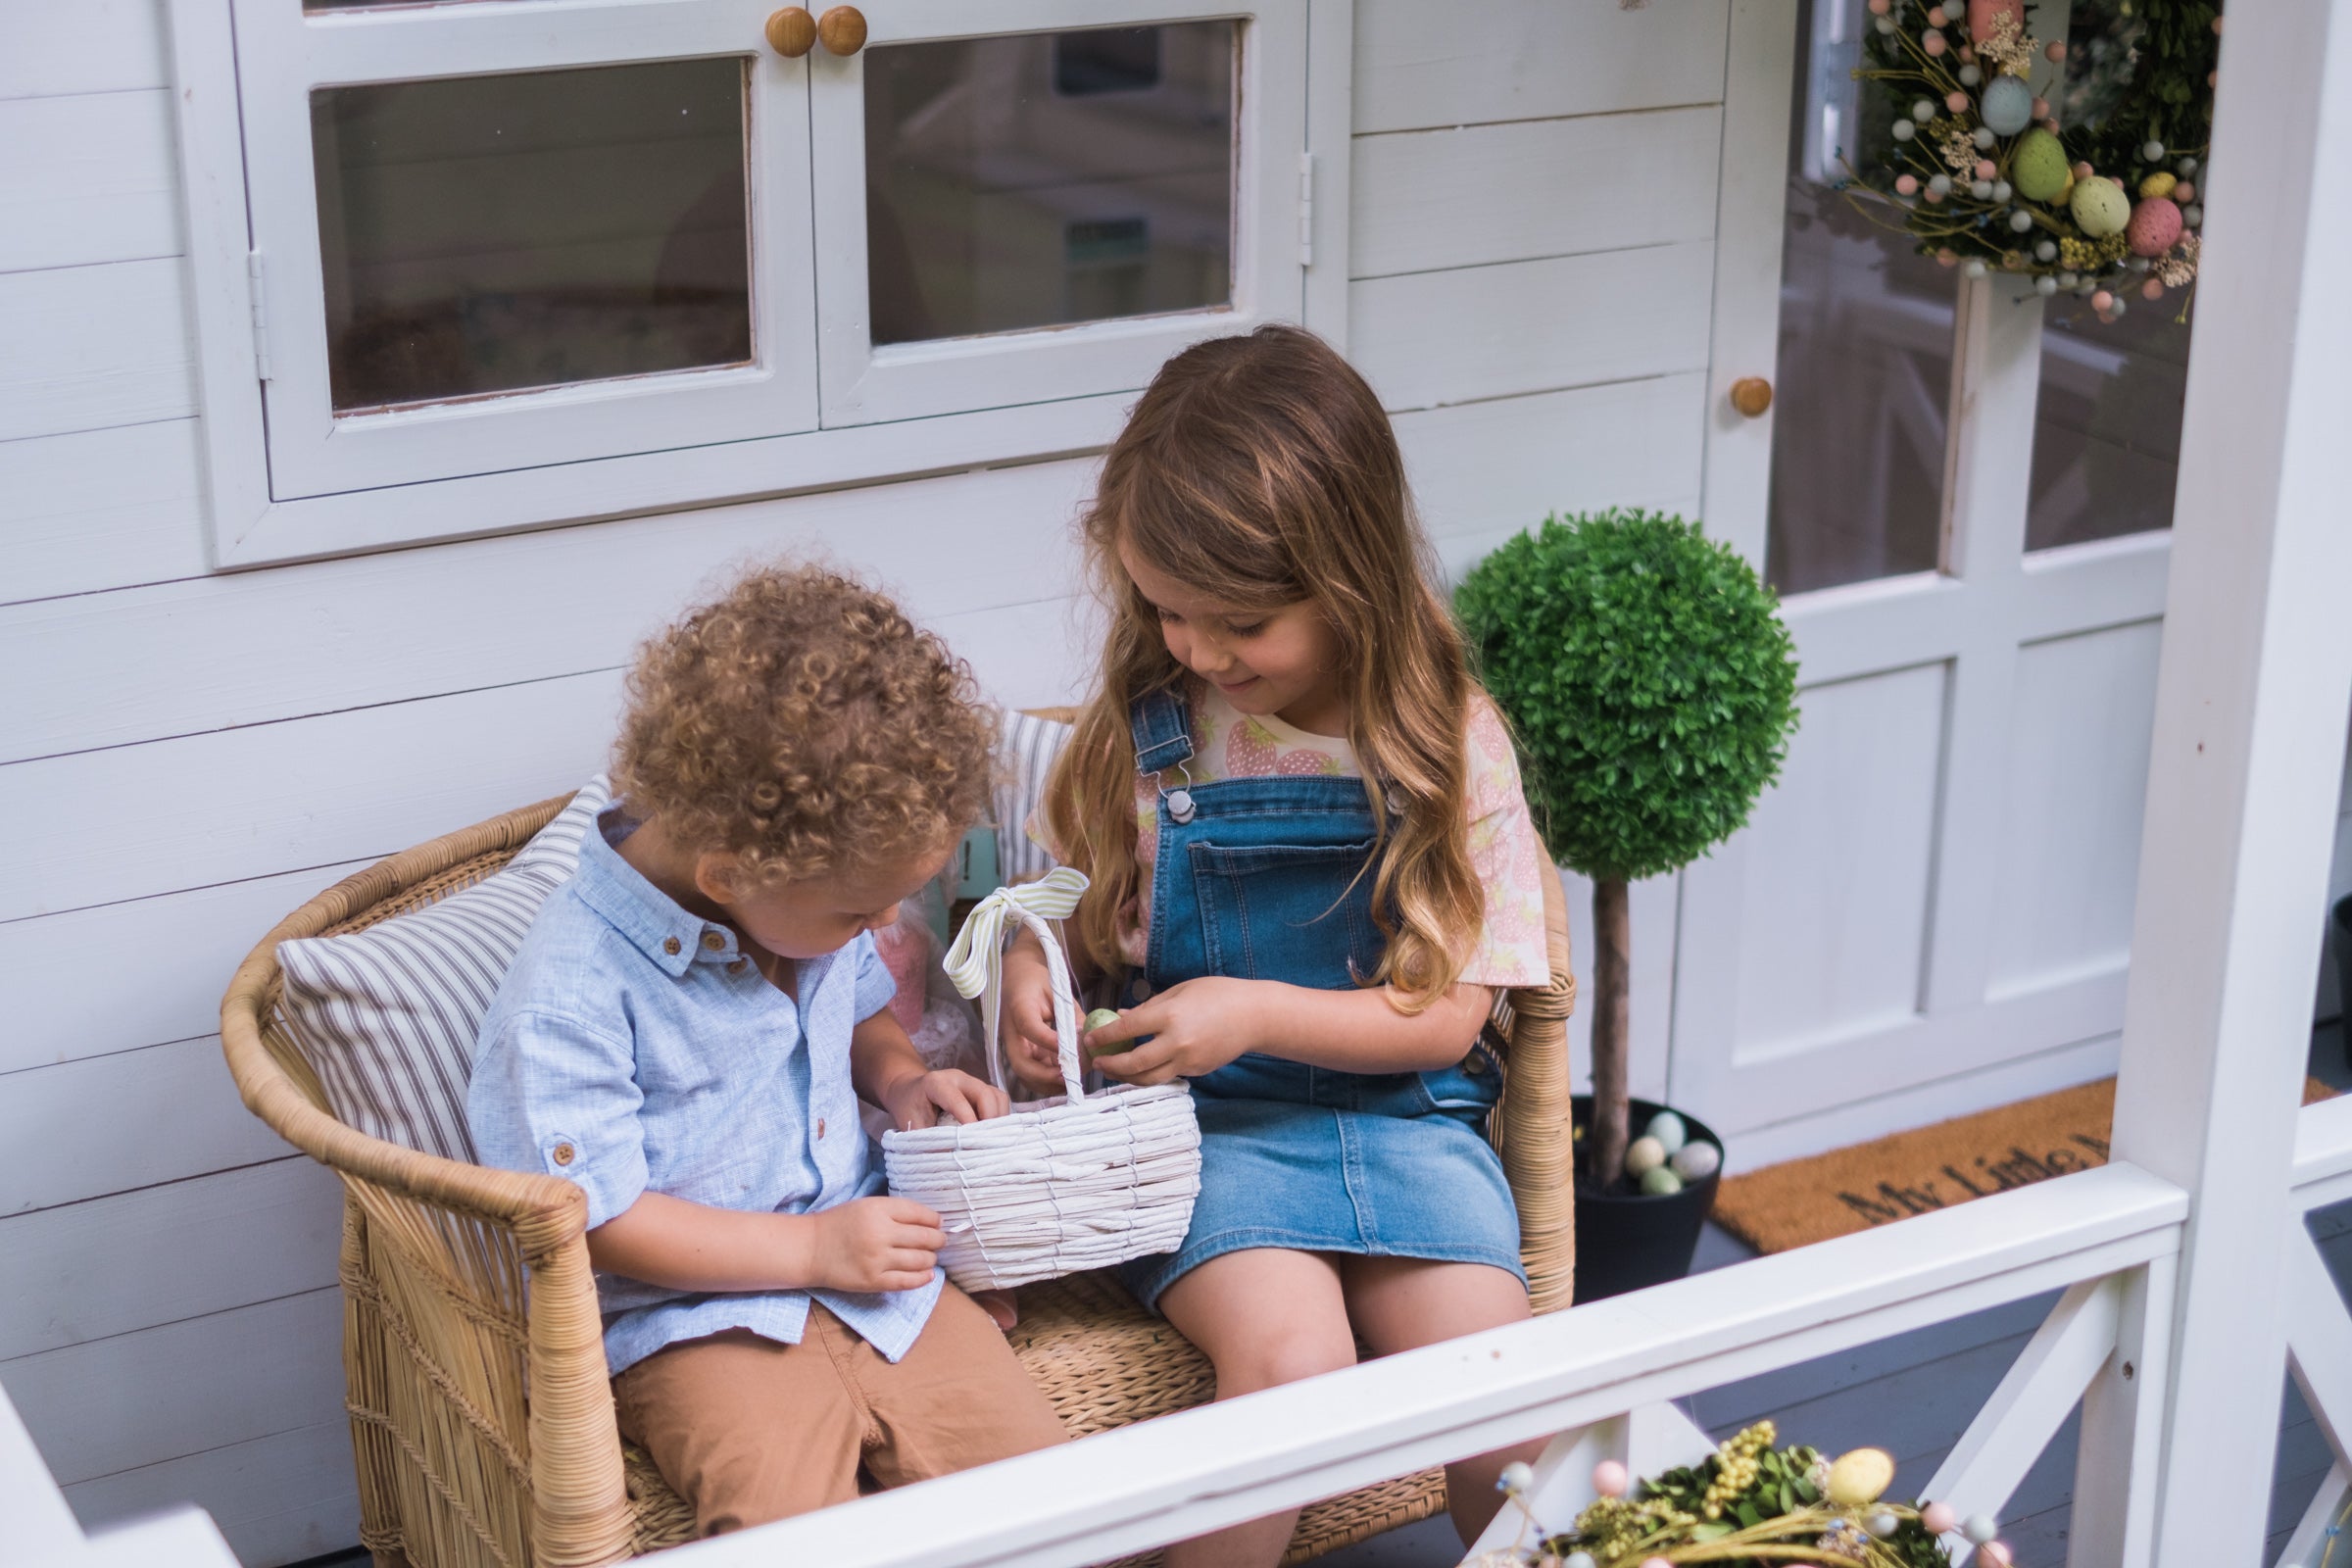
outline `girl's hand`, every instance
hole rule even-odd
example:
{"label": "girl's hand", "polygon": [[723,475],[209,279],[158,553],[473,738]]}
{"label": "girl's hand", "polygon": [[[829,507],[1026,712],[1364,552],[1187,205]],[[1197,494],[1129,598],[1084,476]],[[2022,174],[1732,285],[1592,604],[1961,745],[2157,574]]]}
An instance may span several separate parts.
{"label": "girl's hand", "polygon": [[882,1106],[897,1129],[915,1130],[935,1125],[943,1112],[956,1121],[965,1123],[1002,1116],[1009,1110],[1009,1099],[1003,1091],[962,1071],[950,1069],[907,1075],[893,1083],[885,1093]]}
{"label": "girl's hand", "polygon": [[1004,956],[1002,974],[1000,1038],[1012,1074],[1033,1089],[1051,1092],[1062,1089],[1048,960],[1033,932],[1023,931]]}
{"label": "girl's hand", "polygon": [[[1084,1037],[1082,1043],[1094,1064],[1107,1075],[1130,1084],[1151,1085],[1204,1075],[1260,1047],[1259,1034],[1271,996],[1267,982],[1212,976],[1184,981],[1159,993]],[[1126,1043],[1143,1036],[1153,1036],[1148,1043],[1128,1050]]]}
{"label": "girl's hand", "polygon": [[811,1215],[808,1285],[858,1294],[914,1290],[928,1283],[945,1237],[939,1216],[923,1204],[902,1198],[876,1197],[858,1200]]}

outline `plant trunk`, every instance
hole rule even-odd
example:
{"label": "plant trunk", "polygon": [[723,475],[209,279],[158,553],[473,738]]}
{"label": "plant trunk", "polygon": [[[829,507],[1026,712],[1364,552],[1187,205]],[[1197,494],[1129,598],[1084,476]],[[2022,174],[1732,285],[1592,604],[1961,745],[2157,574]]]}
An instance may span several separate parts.
{"label": "plant trunk", "polygon": [[1621,1175],[1630,1134],[1628,1067],[1630,914],[1627,884],[1623,880],[1603,879],[1594,881],[1592,899],[1594,941],[1593,983],[1591,1046],[1592,1061],[1593,1106],[1589,1174],[1596,1186],[1605,1188]]}

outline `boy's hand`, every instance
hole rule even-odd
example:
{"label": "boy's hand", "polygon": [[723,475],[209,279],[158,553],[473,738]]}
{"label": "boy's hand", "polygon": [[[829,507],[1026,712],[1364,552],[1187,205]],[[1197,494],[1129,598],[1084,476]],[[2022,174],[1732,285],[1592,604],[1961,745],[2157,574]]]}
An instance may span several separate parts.
{"label": "boy's hand", "polygon": [[929,1282],[945,1236],[938,1214],[920,1203],[891,1196],[858,1200],[811,1215],[813,1238],[809,1286],[858,1293],[893,1292],[917,1289]]}
{"label": "boy's hand", "polygon": [[996,1087],[962,1071],[950,1069],[909,1074],[896,1081],[884,1093],[882,1106],[896,1129],[915,1130],[935,1125],[943,1112],[955,1121],[966,1123],[1004,1115],[1009,1108],[1009,1098]]}
{"label": "boy's hand", "polygon": [[1009,948],[1003,960],[1001,997],[1000,1037],[1009,1067],[1015,1076],[1032,1089],[1053,1092],[1063,1088],[1058,1062],[1058,1046],[1054,1020],[1050,972],[1047,959],[1033,933],[1024,932]]}
{"label": "boy's hand", "polygon": [[[1104,1075],[1135,1085],[1152,1085],[1203,1075],[1255,1049],[1272,991],[1267,982],[1211,976],[1180,982],[1082,1037],[1082,1047]],[[1129,1049],[1128,1042],[1151,1035],[1149,1042]]]}

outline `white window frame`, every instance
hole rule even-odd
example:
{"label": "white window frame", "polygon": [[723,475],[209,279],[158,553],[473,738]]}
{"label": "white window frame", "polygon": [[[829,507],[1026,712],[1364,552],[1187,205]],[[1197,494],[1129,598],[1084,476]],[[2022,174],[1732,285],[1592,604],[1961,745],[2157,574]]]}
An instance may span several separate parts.
{"label": "white window frame", "polygon": [[[1034,31],[1133,21],[1235,19],[1244,22],[1232,308],[888,350],[870,358],[894,372],[924,357],[988,397],[947,411],[916,414],[917,393],[863,422],[743,435],[697,425],[683,441],[619,434],[594,455],[536,454],[527,465],[300,494],[271,468],[273,429],[287,416],[266,399],[264,375],[289,377],[296,353],[316,356],[317,405],[324,419],[323,323],[309,149],[308,91],[319,81],[400,79],[406,71],[373,50],[335,56],[340,39],[391,40],[399,19],[462,17],[472,55],[413,74],[431,75],[741,52],[755,56],[754,76],[787,67],[758,42],[758,7],[731,0],[504,0],[489,4],[318,14],[296,25],[330,35],[325,44],[252,43],[234,25],[244,7],[296,14],[295,0],[171,0],[190,298],[207,471],[206,522],[215,569],[230,569],[764,498],[842,485],[1100,451],[1158,363],[1187,342],[1278,318],[1298,319],[1345,347],[1352,0],[1255,0],[1186,10],[1170,0],[981,0],[1005,30]],[[408,410],[359,417],[387,452],[407,440],[462,450],[465,429],[581,429],[641,418],[663,398],[705,389],[753,397],[764,369],[680,372],[504,397],[494,415],[468,424],[456,410]],[[258,249],[251,197],[282,194],[299,182],[311,293],[291,289],[306,269]],[[973,33],[972,8],[912,0],[902,17],[868,12],[876,39]],[[241,70],[251,97],[266,89],[281,96],[267,122],[291,143],[254,184],[247,178],[252,123],[238,95]],[[754,306],[760,367],[777,367],[795,328]],[[768,142],[753,149],[756,214],[780,196],[760,171],[782,151]],[[790,288],[755,260],[755,293],[787,310]],[[821,85],[833,67],[857,67],[818,50],[795,69]],[[640,55],[587,41],[552,46],[547,39],[582,35],[648,40]],[[756,43],[710,44],[710,29],[741,16]],[[853,170],[862,189],[862,158],[830,148],[825,168]],[[826,336],[806,378],[812,404],[821,388]],[[813,333],[823,324],[813,286],[800,319]],[[270,216],[261,237],[288,234],[288,219]],[[516,41],[536,29],[537,53]],[[811,187],[807,211],[827,206]],[[696,30],[673,34],[673,15]],[[1290,73],[1279,93],[1266,76]]]}
{"label": "white window frame", "polygon": [[[1136,387],[1166,358],[1194,341],[1300,316],[1301,284],[1298,248],[1301,181],[1268,174],[1298,170],[1305,151],[1306,20],[1304,0],[1263,0],[1253,13],[1162,0],[890,0],[870,7],[867,49],[853,57],[816,60],[811,90],[812,140],[825,151],[815,178],[824,422],[829,427],[902,419]],[[872,347],[867,284],[863,74],[866,54],[877,46],[1008,33],[1224,20],[1243,18],[1237,66],[1231,300],[1227,306],[1093,323]]]}
{"label": "white window frame", "polygon": [[[671,0],[660,7],[606,2],[595,25],[550,26],[542,6],[484,4],[336,12],[305,18],[296,0],[235,0],[248,187],[270,361],[266,387],[272,494],[287,500],[814,429],[814,298],[808,247],[808,67],[759,46],[765,0]],[[752,365],[617,377],[338,416],[331,408],[309,99],[318,87],[514,74],[714,57],[746,59],[746,172],[752,245]]]}

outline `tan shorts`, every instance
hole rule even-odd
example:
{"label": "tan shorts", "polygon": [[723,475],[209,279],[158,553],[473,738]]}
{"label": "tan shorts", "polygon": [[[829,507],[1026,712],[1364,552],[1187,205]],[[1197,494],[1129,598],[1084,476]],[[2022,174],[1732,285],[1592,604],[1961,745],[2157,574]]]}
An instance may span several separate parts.
{"label": "tan shorts", "polygon": [[738,1329],[671,1346],[629,1367],[613,1383],[620,1431],[647,1450],[663,1477],[694,1508],[699,1535],[713,1535],[853,1499],[859,1494],[859,1464],[884,1488],[928,1479],[1066,1442],[1067,1433],[990,1317],[963,1293],[949,1285],[909,1353],[894,1365],[822,1306],[811,1303],[802,1343],[791,1347]]}

